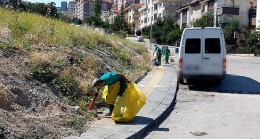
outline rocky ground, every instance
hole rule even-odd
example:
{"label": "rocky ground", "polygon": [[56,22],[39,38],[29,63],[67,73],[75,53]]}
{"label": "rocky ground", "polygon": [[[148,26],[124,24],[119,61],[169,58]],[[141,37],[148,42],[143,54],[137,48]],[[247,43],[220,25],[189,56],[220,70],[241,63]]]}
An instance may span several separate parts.
{"label": "rocky ground", "polygon": [[0,50],[0,119],[0,138],[45,138],[60,138],[58,137],[74,134],[79,134],[81,131],[72,128],[73,122],[77,122],[82,117],[76,107],[70,106],[63,102],[62,97],[51,87],[46,84],[43,84],[36,80],[30,77],[23,68],[26,63],[26,57],[21,56],[20,54],[14,51],[6,51]]}

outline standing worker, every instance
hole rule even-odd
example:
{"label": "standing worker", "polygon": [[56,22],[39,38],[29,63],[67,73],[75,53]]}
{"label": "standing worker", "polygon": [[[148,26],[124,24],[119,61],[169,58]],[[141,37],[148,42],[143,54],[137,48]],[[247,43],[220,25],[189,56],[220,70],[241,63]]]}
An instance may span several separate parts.
{"label": "standing worker", "polygon": [[[121,97],[125,91],[127,87],[127,84],[129,81],[125,76],[116,72],[107,72],[107,73],[103,75],[98,79],[94,80],[94,88],[95,86],[98,90],[99,89],[107,85],[108,85],[108,93],[106,97],[106,103],[108,104],[109,108],[109,113],[105,115],[107,116],[111,116],[117,96],[119,96]],[[93,100],[95,100],[98,95],[96,92]],[[90,109],[94,108],[93,107],[93,105],[88,108]]]}
{"label": "standing worker", "polygon": [[153,45],[155,46],[155,51],[153,52],[157,54],[157,58],[156,59],[159,65],[161,65],[161,60],[162,52],[161,47],[160,49],[157,45]]}
{"label": "standing worker", "polygon": [[170,51],[167,45],[163,52],[165,57],[165,64],[169,64],[169,61]]}

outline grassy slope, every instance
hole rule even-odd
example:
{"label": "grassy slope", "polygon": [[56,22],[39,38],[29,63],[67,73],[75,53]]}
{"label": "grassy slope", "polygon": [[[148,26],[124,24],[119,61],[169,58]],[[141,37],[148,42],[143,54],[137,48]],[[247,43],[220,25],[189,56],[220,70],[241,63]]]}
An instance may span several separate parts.
{"label": "grassy slope", "polygon": [[[14,75],[13,73],[19,74],[18,78],[23,78],[23,79],[37,82],[51,86],[57,89],[60,94],[70,97],[70,104],[80,105],[83,109],[87,106],[90,100],[87,96],[91,96],[93,94],[91,84],[93,79],[99,76],[104,72],[114,70],[124,74],[128,77],[133,80],[143,75],[146,71],[150,70],[149,56],[145,46],[114,36],[95,31],[92,27],[77,27],[68,24],[61,21],[27,13],[18,13],[0,8],[0,37],[7,38],[8,41],[0,41],[0,64],[5,65],[0,67],[1,72],[0,77],[4,75],[7,77],[1,77],[5,80]],[[9,98],[6,94],[9,92],[13,92],[9,86],[13,83],[11,81],[0,85],[0,101]],[[30,92],[24,88],[20,86],[22,92]],[[4,105],[4,109],[8,110],[9,105]]]}
{"label": "grassy slope", "polygon": [[[61,66],[66,69],[70,66],[65,64],[69,57],[79,61],[79,65],[70,67],[75,68],[81,72],[91,74],[89,79],[94,78],[92,75],[96,75],[100,72],[101,68],[105,68],[104,65],[110,65],[110,70],[113,69],[119,72],[126,74],[129,78],[134,79],[138,77],[142,73],[150,68],[148,61],[149,59],[146,49],[143,45],[128,41],[120,38],[95,31],[91,27],[78,28],[76,27],[57,20],[49,19],[37,15],[26,13],[18,13],[0,9],[0,28],[7,28],[11,30],[12,39],[7,43],[1,43],[1,49],[15,49],[24,54],[28,54],[30,59],[29,67],[38,64],[47,63],[52,66]],[[112,60],[115,60],[114,64],[110,64],[105,56],[110,56]],[[104,59],[100,59],[101,56]]]}

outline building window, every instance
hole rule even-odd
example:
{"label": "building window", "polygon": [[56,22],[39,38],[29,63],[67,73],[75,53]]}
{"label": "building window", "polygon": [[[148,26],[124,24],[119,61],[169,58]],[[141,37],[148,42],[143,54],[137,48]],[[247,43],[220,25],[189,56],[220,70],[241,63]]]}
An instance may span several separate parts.
{"label": "building window", "polygon": [[157,10],[157,5],[154,5],[154,10]]}
{"label": "building window", "polygon": [[154,14],[154,20],[157,20],[157,14]]}
{"label": "building window", "polygon": [[201,13],[204,13],[205,11],[205,5],[202,5],[201,9]]}

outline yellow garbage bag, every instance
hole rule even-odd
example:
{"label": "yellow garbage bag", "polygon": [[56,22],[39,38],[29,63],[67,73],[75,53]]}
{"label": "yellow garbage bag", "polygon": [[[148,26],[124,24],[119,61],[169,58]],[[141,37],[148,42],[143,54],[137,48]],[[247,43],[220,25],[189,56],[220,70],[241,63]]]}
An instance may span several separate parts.
{"label": "yellow garbage bag", "polygon": [[146,97],[145,95],[134,82],[131,81],[128,85],[125,91],[121,97],[119,99],[115,105],[112,114],[112,119],[117,122],[127,122],[131,121],[134,117],[146,103]]}
{"label": "yellow garbage bag", "polygon": [[108,87],[108,85],[106,85],[102,93],[102,98],[106,100],[104,101],[108,104],[112,104],[114,105],[119,91],[120,83],[118,80],[117,82],[113,84]]}

